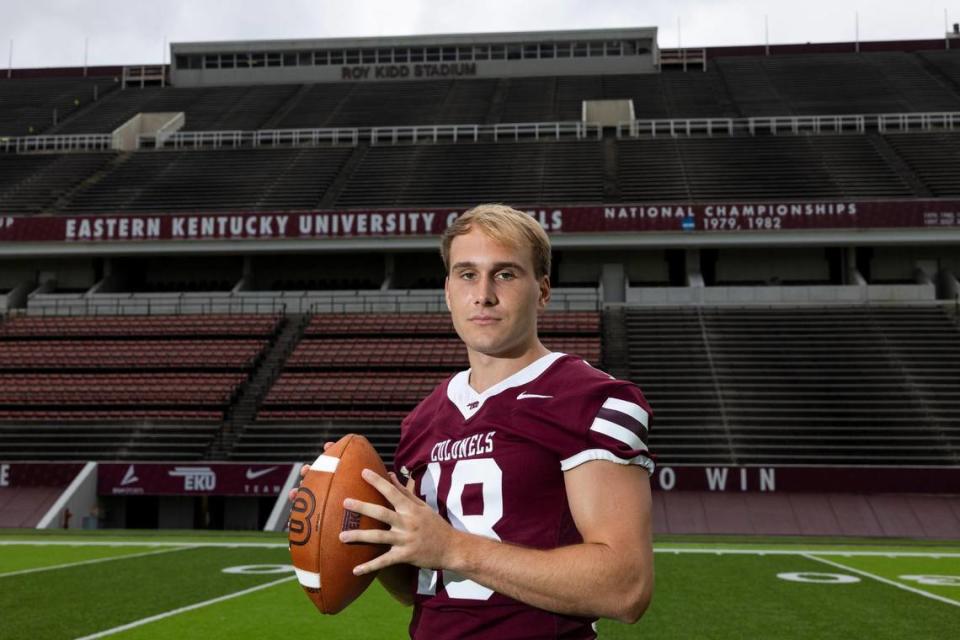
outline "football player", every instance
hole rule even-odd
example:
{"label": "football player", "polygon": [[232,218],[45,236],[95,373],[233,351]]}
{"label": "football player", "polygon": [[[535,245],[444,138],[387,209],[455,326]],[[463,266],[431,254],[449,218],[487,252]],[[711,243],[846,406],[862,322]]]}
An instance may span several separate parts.
{"label": "football player", "polygon": [[354,569],[357,574],[378,571],[381,581],[398,600],[415,606],[409,634],[414,638],[595,638],[598,616],[635,623],[649,606],[654,584],[649,476],[654,467],[646,443],[652,412],[638,387],[599,371],[578,357],[548,351],[538,338],[537,319],[550,300],[550,245],[546,233],[531,216],[502,205],[480,205],[461,216],[444,232],[441,251],[446,270],[445,296],[455,329],[467,348],[470,368],[451,377],[419,404],[403,422],[391,482],[365,470],[363,477],[388,499],[394,510],[350,499],[343,506],[387,523],[389,530],[354,530],[341,533],[341,541],[391,545],[386,553]]}

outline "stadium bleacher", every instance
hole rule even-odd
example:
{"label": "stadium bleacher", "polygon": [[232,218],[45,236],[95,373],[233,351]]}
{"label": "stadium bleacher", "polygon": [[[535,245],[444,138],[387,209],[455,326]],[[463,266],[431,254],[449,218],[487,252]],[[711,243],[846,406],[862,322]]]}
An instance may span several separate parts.
{"label": "stadium bleacher", "polygon": [[226,411],[268,344],[281,319],[275,316],[197,316],[14,317],[0,324],[0,438],[6,458],[66,458],[167,457],[174,459],[202,457],[217,431]]}
{"label": "stadium bleacher", "polygon": [[[613,145],[594,140],[495,141],[304,148],[146,152],[133,153],[0,154],[0,207],[11,213],[85,213],[237,209],[252,210],[410,205],[451,206],[492,199],[524,204],[555,202],[600,202],[606,199],[673,201],[691,198],[848,197],[955,196],[953,168],[957,133],[923,133],[878,132],[816,135],[648,137],[618,140]],[[681,118],[896,113],[955,112],[960,106],[960,86],[951,74],[960,58],[956,52],[889,52],[885,53],[718,57],[704,72],[623,75],[421,81],[389,84],[337,83],[188,88],[158,87],[116,89],[49,131],[56,134],[107,133],[140,111],[185,111],[185,131],[257,130],[267,128],[357,127],[579,121],[583,99],[632,99],[636,118]],[[106,80],[47,82],[65,92]]]}
{"label": "stadium bleacher", "polygon": [[109,96],[94,108],[83,113],[58,127],[54,132],[61,135],[84,133],[109,133],[140,112],[184,112],[186,116],[185,130],[241,130],[262,128],[269,120],[300,88],[295,85],[269,85],[261,87],[240,86],[197,89],[183,89],[172,87],[126,88]]}
{"label": "stadium bleacher", "polygon": [[[675,201],[693,198],[910,197],[957,195],[956,158],[960,133],[941,132],[854,135],[660,138],[622,139],[611,150],[598,141],[520,142],[280,149],[146,152],[120,156],[91,153],[31,156],[0,155],[0,206],[12,213],[90,213],[201,210],[281,210],[315,208],[328,200],[341,207],[412,206],[450,206],[500,198],[519,204],[601,202],[606,191],[615,190],[626,201]],[[613,186],[606,187],[605,164],[610,157],[616,162]],[[877,145],[889,145],[902,163],[899,167],[891,164]],[[340,175],[353,154],[360,154],[347,175]],[[920,191],[910,177],[929,187],[929,193]]]}
{"label": "stadium bleacher", "polygon": [[350,207],[384,205],[453,205],[492,200],[503,200],[517,203],[570,202],[574,201],[595,202],[602,200],[603,179],[602,148],[596,141],[574,142],[482,144],[464,144],[410,145],[370,148],[335,201],[338,206]]}
{"label": "stadium bleacher", "polygon": [[0,136],[20,136],[33,135],[51,130],[56,124],[85,108],[96,100],[103,99],[117,89],[116,78],[51,78],[5,79],[0,84]]}
{"label": "stadium bleacher", "polygon": [[650,434],[662,464],[702,463],[751,464],[955,464],[960,457],[960,359],[960,327],[940,308],[895,306],[880,308],[707,309],[663,310],[629,309],[626,320],[630,346],[630,375],[645,391],[656,412],[656,427]]}
{"label": "stadium bleacher", "polygon": [[922,133],[887,136],[888,142],[905,161],[934,196],[954,196],[960,194],[960,165],[957,161],[960,156],[960,134],[943,132],[939,133]]}
{"label": "stadium bleacher", "polygon": [[82,182],[103,169],[114,157],[110,154],[65,154],[61,155],[42,155],[21,157],[0,155],[0,208],[9,213],[30,213],[53,209],[58,203],[59,199],[70,192]]}
{"label": "stadium bleacher", "polygon": [[[314,451],[339,427],[344,434],[353,426],[376,436],[373,440],[386,460],[391,460],[399,434],[395,426],[433,387],[456,371],[468,367],[465,350],[455,334],[448,314],[316,314],[309,320],[302,339],[285,362],[283,371],[265,398],[255,421],[240,433],[230,457],[241,459],[288,459]],[[594,312],[549,312],[542,317],[541,332],[544,343],[550,349],[578,355],[595,364],[600,364],[600,316]],[[315,423],[319,429],[303,429],[303,422]]]}
{"label": "stadium bleacher", "polygon": [[896,53],[833,54],[757,57],[750,56],[719,58],[716,62],[719,72],[723,75],[733,100],[744,116],[843,114],[848,113],[882,113],[952,111],[960,107],[957,93],[926,71],[916,54]]}
{"label": "stadium bleacher", "polygon": [[127,156],[121,165],[97,182],[77,192],[64,207],[65,212],[147,211],[209,210],[239,209],[252,210],[268,210],[316,207],[351,150],[343,148],[323,149],[303,149],[291,150],[175,152],[161,151]]}

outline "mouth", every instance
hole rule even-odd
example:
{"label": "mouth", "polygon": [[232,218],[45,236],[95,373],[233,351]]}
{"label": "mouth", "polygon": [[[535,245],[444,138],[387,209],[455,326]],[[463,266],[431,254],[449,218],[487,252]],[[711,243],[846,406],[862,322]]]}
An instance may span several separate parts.
{"label": "mouth", "polygon": [[486,326],[491,325],[500,321],[500,318],[495,317],[491,316],[482,315],[472,316],[473,317],[468,318],[469,322],[481,326]]}

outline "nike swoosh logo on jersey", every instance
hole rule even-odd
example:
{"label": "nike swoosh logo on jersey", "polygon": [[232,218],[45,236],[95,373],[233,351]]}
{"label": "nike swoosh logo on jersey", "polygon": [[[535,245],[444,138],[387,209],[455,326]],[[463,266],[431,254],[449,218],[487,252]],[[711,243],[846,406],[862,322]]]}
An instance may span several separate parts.
{"label": "nike swoosh logo on jersey", "polygon": [[248,468],[246,471],[246,480],[253,480],[265,475],[277,468],[278,467],[272,467],[256,471]]}
{"label": "nike swoosh logo on jersey", "polygon": [[517,397],[518,400],[526,399],[539,398],[543,399],[552,398],[552,395],[544,395],[521,392]]}

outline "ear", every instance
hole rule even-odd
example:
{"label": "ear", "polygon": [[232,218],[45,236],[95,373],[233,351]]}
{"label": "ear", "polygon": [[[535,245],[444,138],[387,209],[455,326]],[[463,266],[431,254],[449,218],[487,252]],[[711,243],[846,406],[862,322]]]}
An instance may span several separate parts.
{"label": "ear", "polygon": [[452,311],[450,302],[449,283],[449,276],[446,276],[444,282],[444,293],[445,303],[448,311]]}
{"label": "ear", "polygon": [[551,294],[551,287],[549,275],[545,275],[540,279],[539,286],[538,310],[545,310],[550,300]]}

